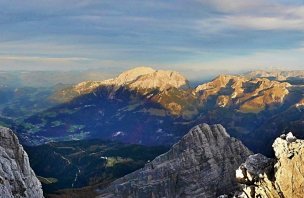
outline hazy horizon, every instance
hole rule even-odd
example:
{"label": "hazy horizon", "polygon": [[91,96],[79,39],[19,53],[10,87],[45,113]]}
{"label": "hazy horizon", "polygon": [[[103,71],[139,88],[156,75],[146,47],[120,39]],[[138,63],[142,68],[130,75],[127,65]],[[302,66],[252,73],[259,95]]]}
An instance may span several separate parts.
{"label": "hazy horizon", "polygon": [[[232,75],[239,75],[250,72],[259,70],[268,71],[304,71],[304,69],[294,69],[296,70],[288,69],[273,68],[257,69],[241,69],[243,68],[237,69],[204,69],[204,68],[196,70],[187,69],[183,69],[177,68],[178,69],[165,68],[149,66],[137,66],[140,67],[150,67],[156,70],[167,70],[176,71],[187,78],[189,81],[196,82],[203,82],[211,80],[219,75],[223,74]],[[6,72],[15,73],[13,72],[22,73],[40,72],[59,73],[63,74],[71,72],[71,74],[75,73],[82,73],[82,75],[86,74],[94,74],[94,72],[99,74],[104,74],[103,78],[99,79],[95,77],[95,80],[102,80],[111,78],[116,76],[125,71],[130,70],[136,68],[135,65],[134,67],[120,68],[91,68],[93,69],[88,68],[80,69],[82,68],[66,69],[68,70],[60,69],[33,69],[29,68],[25,69],[0,69],[0,73]]]}
{"label": "hazy horizon", "polygon": [[[100,68],[94,69],[86,69],[60,70],[34,70],[30,69],[10,70],[4,70],[0,69],[0,73],[30,73],[34,72],[51,73],[62,73],[62,74],[71,72],[70,73],[70,74],[77,73],[82,73],[83,76],[86,73],[92,73],[90,74],[96,73],[105,74],[105,76],[109,77],[105,79],[114,77],[127,70],[133,69],[137,67],[130,67],[125,69],[123,68],[110,68],[104,69]],[[195,71],[183,70],[179,69],[177,70],[172,70],[178,72],[184,76],[189,80],[195,82],[202,82],[208,80],[210,80],[215,77],[221,74],[240,74],[248,72],[253,70],[229,70],[209,69],[205,69],[199,70],[199,72]],[[157,70],[157,68],[153,67],[150,68],[152,68]],[[102,78],[98,80],[104,80],[104,78]],[[149,67],[150,66],[143,66],[145,67]],[[94,79],[97,80],[99,79]]]}

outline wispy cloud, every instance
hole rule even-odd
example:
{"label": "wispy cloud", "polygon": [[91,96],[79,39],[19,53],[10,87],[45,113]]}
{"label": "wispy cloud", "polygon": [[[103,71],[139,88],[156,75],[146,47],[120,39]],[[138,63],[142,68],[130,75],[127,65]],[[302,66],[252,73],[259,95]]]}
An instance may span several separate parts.
{"label": "wispy cloud", "polygon": [[88,61],[92,60],[87,58],[81,57],[46,57],[28,56],[0,56],[0,61],[9,61],[7,60],[14,61],[31,61],[48,62],[61,62],[78,61]]}
{"label": "wispy cloud", "polygon": [[271,1],[259,0],[254,0],[256,1],[248,0],[196,0],[199,2],[203,5],[209,6],[214,9],[220,12],[229,13],[236,13],[252,11],[254,9],[260,8],[263,7],[267,7],[272,4],[268,3]]}
{"label": "wispy cloud", "polygon": [[[280,64],[278,60],[291,66],[298,67],[304,60],[299,53],[288,53],[300,48],[304,40],[304,6],[302,1],[268,0],[170,0],[166,1],[158,0],[153,1],[133,0],[105,0],[101,1],[97,0],[43,0],[39,1],[33,0],[24,1],[10,0],[4,0],[0,2],[0,7],[5,8],[0,13],[0,69],[25,67],[30,68],[96,68],[119,67],[120,64],[122,69],[136,65],[152,65],[178,69],[185,65],[190,68],[202,67],[207,68],[226,68],[230,63],[239,67],[247,68],[257,64]],[[281,55],[285,52],[285,58],[274,59],[276,55]],[[266,62],[267,56],[272,57]],[[243,60],[247,64],[240,64]]]}
{"label": "wispy cloud", "polygon": [[245,29],[266,30],[289,30],[287,31],[297,30],[304,31],[304,18],[294,18],[274,17],[258,17],[252,16],[254,17],[246,16],[237,16],[233,17],[230,17],[226,18],[226,22],[231,25]]}
{"label": "wispy cloud", "polygon": [[199,27],[204,30],[207,28],[210,33],[215,33],[233,29],[246,30],[259,30],[266,31],[271,30],[294,31],[304,31],[304,18],[287,18],[279,16],[267,17],[269,16],[259,16],[237,15],[232,16],[224,16],[219,18],[215,18],[204,20],[198,22]]}
{"label": "wispy cloud", "polygon": [[256,0],[258,1],[242,0],[198,0],[203,4],[209,5],[209,6],[222,14],[205,19],[201,19],[198,23],[203,28],[210,28],[211,32],[224,31],[228,29],[259,30],[267,31],[268,30],[298,31],[304,31],[304,5],[281,4],[276,1]]}

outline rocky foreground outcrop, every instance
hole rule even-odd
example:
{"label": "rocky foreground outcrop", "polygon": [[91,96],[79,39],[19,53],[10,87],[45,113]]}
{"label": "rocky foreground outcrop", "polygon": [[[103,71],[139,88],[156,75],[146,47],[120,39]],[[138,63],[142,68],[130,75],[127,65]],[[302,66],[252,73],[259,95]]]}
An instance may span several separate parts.
{"label": "rocky foreground outcrop", "polygon": [[162,197],[171,198],[175,197],[232,198],[302,198],[304,194],[304,140],[297,139],[291,132],[286,135],[284,134],[277,138],[273,144],[273,148],[275,153],[275,159],[268,158],[261,154],[257,154],[251,155],[251,152],[239,141],[229,136],[221,125],[211,125],[203,124],[195,127],[166,153],[158,157],[141,169],[113,182],[107,189],[102,191],[99,197],[114,198],[112,197],[125,198],[133,197],[150,198],[155,198]]}
{"label": "rocky foreground outcrop", "polygon": [[243,184],[243,192],[239,193],[236,193],[235,197],[240,198],[302,198],[304,195],[304,140],[300,140],[293,136],[291,132],[286,135],[283,135],[275,140],[273,144],[276,160],[270,159],[260,154],[253,155],[248,158],[244,164],[243,163],[236,172],[236,176],[239,183]]}
{"label": "rocky foreground outcrop", "polygon": [[164,197],[168,198],[179,197],[196,197],[213,198],[225,193],[230,192],[238,188],[235,178],[235,171],[240,164],[244,162],[251,153],[240,141],[230,137],[224,128],[220,125],[211,125],[204,124],[196,126],[177,143],[166,153],[159,156],[141,169],[113,182],[99,197],[114,197],[151,198],[149,197],[157,198]]}
{"label": "rocky foreground outcrop", "polygon": [[41,188],[41,184],[35,175],[34,171],[32,170],[30,166],[28,157],[22,146],[19,143],[18,139],[14,133],[8,128],[0,127],[0,198],[43,198],[43,193]]}

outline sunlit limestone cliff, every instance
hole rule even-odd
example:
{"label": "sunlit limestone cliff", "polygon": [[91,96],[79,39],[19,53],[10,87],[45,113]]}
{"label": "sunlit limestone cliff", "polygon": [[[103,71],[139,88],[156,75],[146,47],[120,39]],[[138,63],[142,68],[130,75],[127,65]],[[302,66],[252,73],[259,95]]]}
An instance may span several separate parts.
{"label": "sunlit limestone cliff", "polygon": [[184,86],[188,88],[188,83],[187,79],[177,72],[173,71],[161,70],[155,70],[149,67],[139,67],[126,71],[122,73],[115,78],[107,80],[101,81],[88,81],[80,83],[70,88],[60,91],[57,96],[59,100],[68,101],[80,95],[92,92],[97,88],[103,86],[113,87],[114,90],[116,90],[123,86],[127,87],[128,89],[140,91],[145,92],[145,90],[157,89],[161,91],[171,88],[179,88]]}
{"label": "sunlit limestone cliff", "polygon": [[[304,161],[304,140],[297,139],[290,131],[287,135],[283,134],[273,142],[273,147],[275,154],[275,159],[271,159],[259,154],[249,156],[245,163],[242,164],[236,171],[236,178],[239,183],[242,184],[242,190],[235,193],[234,198],[257,198],[255,197],[264,198],[302,198],[304,193],[304,169],[303,165]],[[229,196],[221,196],[224,198]]]}
{"label": "sunlit limestone cliff", "polygon": [[285,98],[289,93],[288,89],[291,85],[287,83],[272,81],[265,78],[257,78],[252,80],[248,80],[247,78],[240,76],[221,75],[209,83],[198,86],[194,91],[200,94],[200,99],[204,101],[213,96],[217,96],[216,101],[216,105],[219,107],[226,107],[233,106],[238,108],[240,112],[247,113],[258,113],[266,109],[266,107],[272,107],[276,105],[282,105]]}

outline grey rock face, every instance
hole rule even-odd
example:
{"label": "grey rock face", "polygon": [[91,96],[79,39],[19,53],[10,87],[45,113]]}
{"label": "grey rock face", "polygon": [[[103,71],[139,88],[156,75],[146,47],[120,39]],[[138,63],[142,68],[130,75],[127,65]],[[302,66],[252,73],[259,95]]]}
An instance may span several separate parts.
{"label": "grey rock face", "polygon": [[8,128],[0,127],[0,192],[1,198],[43,198],[43,193],[41,188],[41,184],[35,175],[33,171],[30,166],[28,157],[22,146],[19,143],[18,139],[14,133]]}
{"label": "grey rock face", "polygon": [[168,198],[179,197],[196,197],[213,198],[223,194],[227,194],[238,187],[235,177],[235,171],[246,159],[251,153],[241,142],[229,136],[225,130],[221,125],[211,125],[204,124],[196,126],[177,143],[166,153],[157,157],[143,168],[113,182],[99,197],[123,197],[142,198],[149,197],[157,198],[164,197]]}
{"label": "grey rock face", "polygon": [[244,164],[245,169],[246,168],[248,172],[252,174],[259,175],[259,174],[267,172],[269,166],[273,166],[273,160],[264,156],[265,155],[259,154],[256,154],[249,156]]}
{"label": "grey rock face", "polygon": [[272,172],[273,174],[273,170],[274,160],[269,158],[268,158],[261,154],[256,154],[249,156],[245,163],[242,164],[236,172],[237,181],[240,183],[253,185],[258,179],[259,181],[259,177],[264,174],[271,176]]}
{"label": "grey rock face", "polygon": [[[238,193],[236,193],[234,197],[242,198],[251,197],[249,198],[254,198],[257,196],[267,195],[267,193],[262,190],[257,188],[257,186],[266,184],[271,186],[272,182],[273,174],[274,170],[273,168],[274,164],[274,160],[266,157],[264,155],[260,154],[256,154],[254,155],[249,156],[245,163],[242,164],[236,171],[236,178],[239,183],[244,185],[243,188],[243,194],[242,192]],[[276,190],[272,188],[271,188],[268,188],[274,191]]]}

